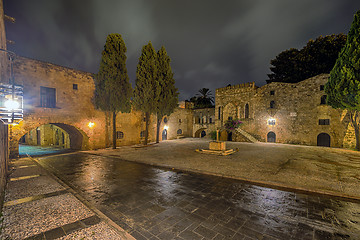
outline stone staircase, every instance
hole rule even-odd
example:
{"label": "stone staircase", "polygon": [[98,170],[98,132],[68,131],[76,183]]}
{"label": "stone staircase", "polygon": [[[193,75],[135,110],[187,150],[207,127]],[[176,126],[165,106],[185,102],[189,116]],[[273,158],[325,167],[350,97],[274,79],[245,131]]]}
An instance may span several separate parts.
{"label": "stone staircase", "polygon": [[254,142],[259,142],[257,139],[250,134],[240,128],[238,128],[235,130],[246,138],[251,142],[256,143]]}

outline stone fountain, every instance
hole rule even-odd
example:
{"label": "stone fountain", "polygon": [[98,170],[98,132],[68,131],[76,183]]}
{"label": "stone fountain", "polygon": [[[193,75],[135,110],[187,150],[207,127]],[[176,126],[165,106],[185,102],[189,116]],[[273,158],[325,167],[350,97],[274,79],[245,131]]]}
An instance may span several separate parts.
{"label": "stone fountain", "polygon": [[219,141],[219,129],[217,129],[216,132],[216,141],[213,141],[209,142],[209,149],[196,149],[197,152],[211,154],[219,155],[226,156],[224,155],[229,155],[237,151],[238,150],[230,149],[226,150],[226,142],[222,141]]}

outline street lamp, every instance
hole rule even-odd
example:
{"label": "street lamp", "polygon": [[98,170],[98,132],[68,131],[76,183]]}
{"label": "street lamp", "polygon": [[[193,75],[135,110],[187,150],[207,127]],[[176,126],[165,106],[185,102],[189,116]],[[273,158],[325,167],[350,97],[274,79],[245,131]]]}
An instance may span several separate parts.
{"label": "street lamp", "polygon": [[8,83],[3,82],[3,79],[1,79],[0,86],[0,119],[3,123],[8,124],[18,124],[23,118],[23,87],[19,85],[15,85],[14,81],[13,72],[13,60],[15,57],[14,53],[4,49],[0,49],[0,51],[5,52],[9,58],[10,64],[10,74]]}

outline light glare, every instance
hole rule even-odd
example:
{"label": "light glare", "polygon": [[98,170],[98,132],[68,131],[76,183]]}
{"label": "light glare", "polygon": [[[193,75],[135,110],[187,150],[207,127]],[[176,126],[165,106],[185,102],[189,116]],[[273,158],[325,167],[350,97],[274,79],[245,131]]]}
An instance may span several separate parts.
{"label": "light glare", "polygon": [[5,108],[9,110],[11,110],[18,109],[20,106],[19,102],[18,102],[14,100],[10,99],[6,101],[5,104]]}

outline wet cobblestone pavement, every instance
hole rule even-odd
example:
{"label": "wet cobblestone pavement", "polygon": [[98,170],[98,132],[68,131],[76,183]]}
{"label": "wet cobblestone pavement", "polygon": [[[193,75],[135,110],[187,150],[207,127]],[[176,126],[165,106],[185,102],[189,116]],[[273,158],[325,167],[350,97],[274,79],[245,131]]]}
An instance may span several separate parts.
{"label": "wet cobblestone pavement", "polygon": [[39,163],[44,166],[72,187],[78,190],[80,194],[138,240],[145,239],[284,239],[360,239],[360,203],[342,201],[330,198],[282,191],[248,184],[235,180],[212,176],[175,171],[124,161],[118,159],[79,153],[48,157],[38,159]]}

